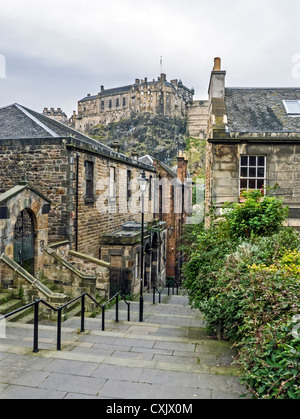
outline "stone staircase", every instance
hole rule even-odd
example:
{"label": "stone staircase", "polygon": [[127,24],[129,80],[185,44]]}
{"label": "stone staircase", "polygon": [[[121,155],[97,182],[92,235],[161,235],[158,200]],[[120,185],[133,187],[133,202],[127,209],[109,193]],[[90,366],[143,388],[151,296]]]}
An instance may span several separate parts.
{"label": "stone staircase", "polygon": [[[205,328],[205,323],[199,311],[191,309],[185,296],[179,295],[164,295],[161,304],[152,304],[152,294],[144,294],[144,322],[139,324],[139,302],[131,302],[131,321],[127,321],[127,307],[124,302],[119,302],[119,323],[115,323],[115,307],[106,311],[105,331],[101,331],[101,317],[85,318],[85,333],[80,333],[80,319],[74,316],[63,323],[62,332],[62,351],[56,351],[56,326],[43,320],[39,327],[39,354],[32,354],[32,326],[15,322],[7,324],[7,339],[0,339],[0,398],[39,398],[43,397],[56,398],[148,399],[187,399],[191,400],[204,399],[238,399],[245,390],[239,383],[239,371],[232,363],[235,354],[229,343],[216,340],[215,336],[209,336]],[[19,364],[13,376],[9,369],[9,362],[15,363],[17,357]]]}

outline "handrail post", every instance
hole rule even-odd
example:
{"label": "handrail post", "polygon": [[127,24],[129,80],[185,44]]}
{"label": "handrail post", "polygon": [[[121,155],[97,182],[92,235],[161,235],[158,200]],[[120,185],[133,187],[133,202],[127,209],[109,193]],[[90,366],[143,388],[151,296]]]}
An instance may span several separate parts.
{"label": "handrail post", "polygon": [[84,333],[85,331],[85,294],[82,295],[81,304],[81,333]]}
{"label": "handrail post", "polygon": [[117,294],[116,297],[116,321],[118,324],[119,320],[119,294]]}
{"label": "handrail post", "polygon": [[153,304],[155,304],[155,284],[153,287]]}
{"label": "handrail post", "polygon": [[62,308],[60,307],[58,308],[57,323],[57,350],[60,351],[61,351],[61,320]]}
{"label": "handrail post", "polygon": [[161,302],[161,292],[159,291],[158,290],[159,294],[159,305]]}
{"label": "handrail post", "polygon": [[102,306],[102,331],[106,330],[105,329],[105,306]]}
{"label": "handrail post", "polygon": [[168,279],[168,297],[170,294],[170,279]]}
{"label": "handrail post", "polygon": [[39,314],[39,300],[35,300],[34,309],[34,334],[33,351],[34,353],[38,353],[39,352],[38,345],[38,324],[39,318],[38,320]]}
{"label": "handrail post", "polygon": [[128,311],[127,316],[127,320],[129,323],[130,319],[130,303],[128,303],[127,309]]}

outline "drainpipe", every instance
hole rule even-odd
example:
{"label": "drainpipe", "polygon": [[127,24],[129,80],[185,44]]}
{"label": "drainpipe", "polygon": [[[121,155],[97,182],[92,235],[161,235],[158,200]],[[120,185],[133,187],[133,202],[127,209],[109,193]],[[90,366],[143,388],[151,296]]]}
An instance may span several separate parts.
{"label": "drainpipe", "polygon": [[77,151],[76,156],[76,202],[75,221],[75,250],[78,251],[78,211],[79,193],[79,154]]}

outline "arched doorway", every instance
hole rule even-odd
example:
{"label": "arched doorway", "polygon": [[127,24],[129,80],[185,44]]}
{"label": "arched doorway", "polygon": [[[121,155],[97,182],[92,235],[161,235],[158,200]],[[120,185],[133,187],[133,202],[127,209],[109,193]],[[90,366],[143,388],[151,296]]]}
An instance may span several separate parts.
{"label": "arched doorway", "polygon": [[35,249],[35,239],[34,216],[31,210],[25,209],[19,214],[14,229],[14,260],[19,264],[27,271],[32,275],[34,275]]}

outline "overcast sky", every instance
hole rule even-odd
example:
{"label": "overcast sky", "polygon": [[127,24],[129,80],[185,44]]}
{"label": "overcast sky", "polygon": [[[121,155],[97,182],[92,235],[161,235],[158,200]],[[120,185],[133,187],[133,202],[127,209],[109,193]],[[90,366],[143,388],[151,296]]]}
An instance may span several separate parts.
{"label": "overcast sky", "polygon": [[159,57],[163,56],[163,72],[167,74],[167,79],[181,79],[186,86],[195,88],[195,99],[207,99],[207,90],[214,57],[222,57],[222,69],[227,71],[226,85],[233,87],[300,87],[300,0],[93,0],[52,0],[47,2],[39,0],[0,0],[0,107],[16,102],[40,112],[46,107],[60,107],[70,116],[73,110],[77,110],[77,101],[88,93],[97,94],[102,84],[107,88],[116,87],[133,83],[136,78],[156,79],[161,71]]}

